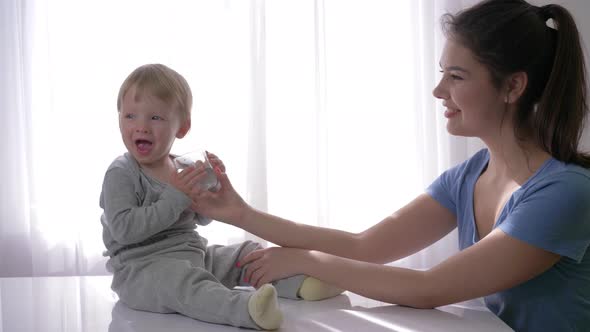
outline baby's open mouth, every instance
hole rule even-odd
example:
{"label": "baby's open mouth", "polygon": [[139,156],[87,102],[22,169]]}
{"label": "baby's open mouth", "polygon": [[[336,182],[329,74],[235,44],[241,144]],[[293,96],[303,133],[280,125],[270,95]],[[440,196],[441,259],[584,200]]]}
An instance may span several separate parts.
{"label": "baby's open mouth", "polygon": [[150,151],[152,146],[152,142],[147,140],[140,139],[135,141],[135,144],[137,148],[140,153],[146,153]]}

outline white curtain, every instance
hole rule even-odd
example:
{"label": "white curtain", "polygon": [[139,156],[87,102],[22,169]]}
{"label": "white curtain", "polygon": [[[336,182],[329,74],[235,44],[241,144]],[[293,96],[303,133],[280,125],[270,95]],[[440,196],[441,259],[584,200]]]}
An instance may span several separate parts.
{"label": "white curtain", "polygon": [[[0,0],[0,108],[1,120],[0,207],[0,276],[105,274],[98,201],[104,172],[112,160],[124,151],[117,127],[116,98],[119,86],[130,71],[144,63],[162,62],[183,74],[190,83],[195,99],[192,130],[186,138],[176,142],[172,152],[181,153],[203,148],[218,154],[224,161],[236,189],[255,207],[301,222],[358,232],[375,224],[420,193],[442,171],[468,157],[482,145],[475,141],[451,137],[446,133],[441,104],[430,95],[438,79],[438,62],[443,40],[439,27],[439,16],[477,1],[303,0],[148,1]],[[429,267],[456,251],[456,238],[453,233],[433,247],[395,264],[419,268]],[[229,244],[253,237],[238,229],[218,222],[198,229],[212,243]]]}

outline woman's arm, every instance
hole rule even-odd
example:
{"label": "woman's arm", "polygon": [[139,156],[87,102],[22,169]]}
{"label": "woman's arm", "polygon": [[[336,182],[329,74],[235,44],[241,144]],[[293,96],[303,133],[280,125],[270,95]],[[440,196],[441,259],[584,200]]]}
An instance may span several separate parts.
{"label": "woman's arm", "polygon": [[268,282],[296,274],[303,274],[315,277],[333,285],[376,300],[420,308],[431,308],[488,295],[504,289],[510,288],[535,277],[550,268],[560,259],[559,255],[543,250],[511,237],[498,228],[483,239],[471,247],[456,254],[440,264],[427,271],[418,271],[343,258],[321,252],[286,248],[270,248],[252,252],[239,263],[249,264],[245,275],[249,282],[256,287]]}
{"label": "woman's arm", "polygon": [[452,213],[426,194],[423,194],[393,214],[361,233],[355,234],[338,230],[312,226],[293,222],[259,211],[249,208],[242,218],[237,220],[234,225],[280,246],[316,250],[353,259],[378,263],[386,263],[412,254],[424,248],[438,240],[451,231],[456,226],[455,217]]}
{"label": "woman's arm", "polygon": [[[425,193],[395,213],[363,232],[356,234],[339,230],[312,226],[291,221],[253,209],[240,197],[232,186],[226,174],[221,170],[216,171],[221,184],[221,190],[215,193],[201,191],[191,196],[194,202],[194,210],[203,215],[238,227],[280,246],[316,250],[353,259],[378,263],[390,262],[418,251],[433,243],[451,231],[456,225],[455,215]],[[212,162],[217,165],[223,165],[213,154]]]}

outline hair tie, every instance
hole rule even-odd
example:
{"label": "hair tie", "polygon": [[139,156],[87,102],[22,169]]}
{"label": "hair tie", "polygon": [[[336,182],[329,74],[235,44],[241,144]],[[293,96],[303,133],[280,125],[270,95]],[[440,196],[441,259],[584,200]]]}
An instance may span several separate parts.
{"label": "hair tie", "polygon": [[550,5],[544,5],[546,6],[537,7],[537,13],[540,18],[545,22],[553,17],[550,16],[552,16],[550,10]]}

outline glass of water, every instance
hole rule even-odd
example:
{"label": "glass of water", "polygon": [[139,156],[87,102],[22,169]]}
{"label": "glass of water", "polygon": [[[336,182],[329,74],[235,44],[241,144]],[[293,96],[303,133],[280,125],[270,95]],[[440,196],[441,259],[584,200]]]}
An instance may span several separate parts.
{"label": "glass of water", "polygon": [[205,175],[198,181],[197,185],[199,185],[201,189],[208,190],[214,192],[218,191],[221,187],[221,185],[216,175],[212,165],[209,160],[205,151],[197,150],[199,151],[194,151],[175,157],[173,161],[178,171],[180,171],[193,165],[197,167],[201,165],[205,166]]}

